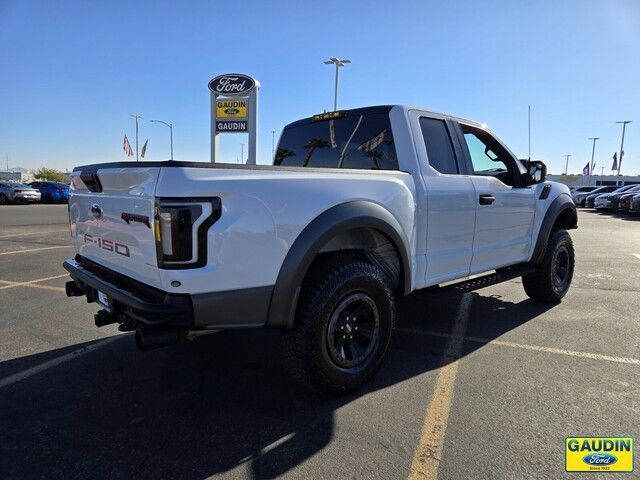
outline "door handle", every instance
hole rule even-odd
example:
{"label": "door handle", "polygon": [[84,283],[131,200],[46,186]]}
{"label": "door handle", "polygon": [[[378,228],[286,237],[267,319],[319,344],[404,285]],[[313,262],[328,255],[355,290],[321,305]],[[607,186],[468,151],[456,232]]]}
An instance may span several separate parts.
{"label": "door handle", "polygon": [[479,196],[479,204],[482,205],[490,205],[494,203],[495,199],[496,198],[492,195],[488,194],[483,194]]}

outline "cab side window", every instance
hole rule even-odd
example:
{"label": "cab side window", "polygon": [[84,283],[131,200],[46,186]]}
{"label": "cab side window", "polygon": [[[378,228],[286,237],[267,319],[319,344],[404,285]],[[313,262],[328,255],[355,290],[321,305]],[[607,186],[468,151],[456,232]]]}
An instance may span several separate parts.
{"label": "cab side window", "polygon": [[428,160],[430,166],[439,172],[445,174],[459,174],[459,171],[452,143],[445,121],[438,119],[424,117],[420,117],[419,122],[427,152]]}
{"label": "cab side window", "polygon": [[507,150],[486,131],[464,125],[461,125],[466,145],[470,156],[473,169],[473,175],[484,176],[491,176],[496,178],[505,184],[511,186],[517,186],[518,170],[513,159]]}

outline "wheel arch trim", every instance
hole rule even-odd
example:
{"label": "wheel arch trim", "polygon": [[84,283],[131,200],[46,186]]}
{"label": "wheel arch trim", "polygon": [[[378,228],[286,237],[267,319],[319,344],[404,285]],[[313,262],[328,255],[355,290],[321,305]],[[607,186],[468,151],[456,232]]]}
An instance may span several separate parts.
{"label": "wheel arch trim", "polygon": [[531,259],[531,263],[538,264],[542,259],[554,225],[559,217],[567,212],[571,218],[570,225],[565,228],[572,229],[577,228],[577,211],[574,203],[568,194],[562,193],[552,201],[546,212],[540,227],[535,245]]}
{"label": "wheel arch trim", "polygon": [[293,325],[296,306],[303,280],[311,264],[324,245],[341,232],[359,228],[372,228],[387,236],[394,245],[400,258],[402,269],[402,293],[406,295],[411,291],[411,271],[409,243],[398,221],[389,211],[380,205],[369,201],[359,200],[340,204],[330,208],[319,215],[306,226],[298,236],[289,250],[280,269],[272,295],[266,327],[289,328]]}

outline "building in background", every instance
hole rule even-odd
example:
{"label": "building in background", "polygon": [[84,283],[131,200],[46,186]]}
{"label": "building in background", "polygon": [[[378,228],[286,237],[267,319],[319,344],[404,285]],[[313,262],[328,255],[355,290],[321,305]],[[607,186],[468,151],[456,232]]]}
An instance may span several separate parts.
{"label": "building in background", "polygon": [[616,185],[640,184],[640,176],[631,176],[623,175],[619,176],[613,175],[594,175],[590,177],[582,175],[560,175],[548,174],[547,177],[548,180],[566,184],[568,186],[584,186],[593,185],[597,186]]}
{"label": "building in background", "polygon": [[7,171],[0,171],[0,180],[5,181],[12,181],[16,182],[25,183],[31,182],[35,180],[34,174],[34,170],[29,170],[19,167],[11,168]]}

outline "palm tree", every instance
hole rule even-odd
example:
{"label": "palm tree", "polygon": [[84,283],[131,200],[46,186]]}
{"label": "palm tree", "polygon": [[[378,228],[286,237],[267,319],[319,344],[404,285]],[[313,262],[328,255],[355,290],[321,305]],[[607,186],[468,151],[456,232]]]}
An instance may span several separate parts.
{"label": "palm tree", "polygon": [[377,150],[367,150],[365,154],[366,156],[371,158],[372,159],[375,166],[375,169],[380,169],[379,161],[382,156],[382,152],[381,152]]}
{"label": "palm tree", "polygon": [[295,152],[289,149],[283,148],[278,148],[275,157],[274,165],[281,165],[284,160],[289,157],[296,156]]}
{"label": "palm tree", "polygon": [[304,158],[303,166],[307,166],[313,154],[317,148],[325,148],[331,145],[327,140],[319,138],[310,138],[304,146],[307,151]]}

